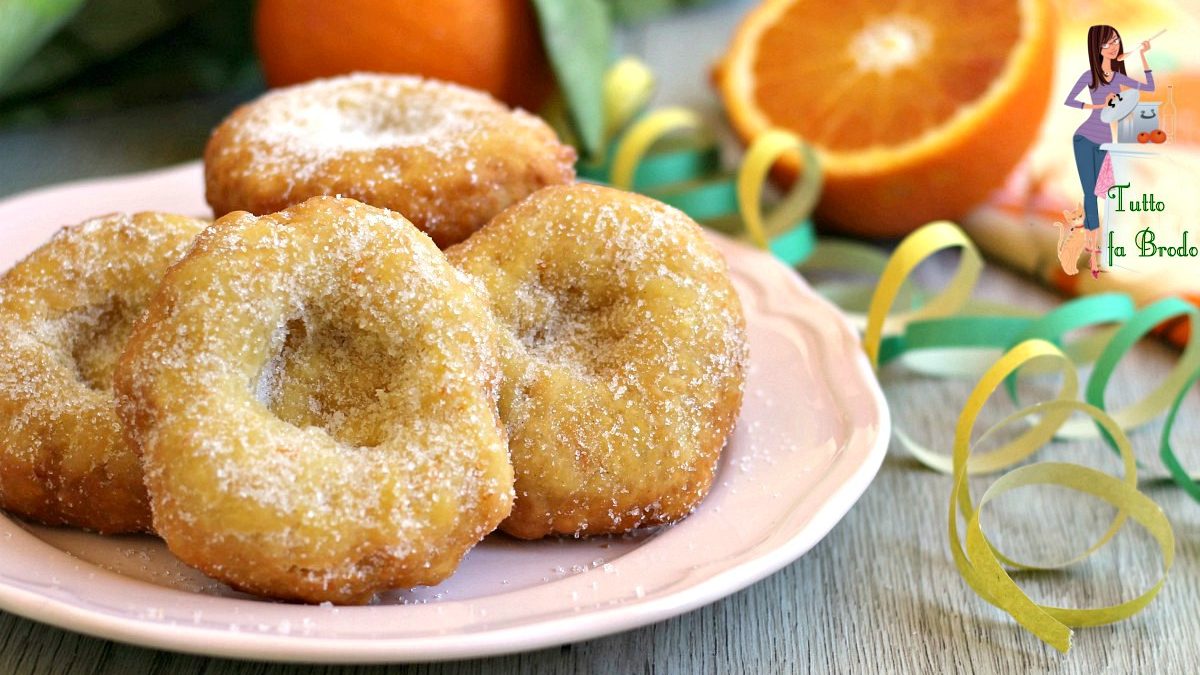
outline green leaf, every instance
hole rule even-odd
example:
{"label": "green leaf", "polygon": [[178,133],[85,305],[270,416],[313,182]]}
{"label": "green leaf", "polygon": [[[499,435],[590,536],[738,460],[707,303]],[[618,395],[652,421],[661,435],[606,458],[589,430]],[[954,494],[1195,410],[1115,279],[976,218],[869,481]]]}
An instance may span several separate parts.
{"label": "green leaf", "polygon": [[0,84],[4,83],[57,29],[72,17],[85,0],[0,0]]}
{"label": "green leaf", "polygon": [[0,87],[0,128],[16,125],[34,125],[57,119],[99,114],[124,108],[236,89],[248,94],[263,88],[253,53],[252,28],[253,3],[246,0],[90,0]]}
{"label": "green leaf", "polygon": [[538,16],[545,48],[585,155],[594,156],[603,146],[603,80],[610,58],[612,25],[607,6],[600,0],[531,0]]}
{"label": "green leaf", "polygon": [[[0,84],[0,99],[11,99],[49,90],[94,67],[125,55],[139,46],[178,27],[193,15],[220,9],[217,0],[87,0],[75,15],[6,81]],[[8,0],[0,0],[1,6]]]}

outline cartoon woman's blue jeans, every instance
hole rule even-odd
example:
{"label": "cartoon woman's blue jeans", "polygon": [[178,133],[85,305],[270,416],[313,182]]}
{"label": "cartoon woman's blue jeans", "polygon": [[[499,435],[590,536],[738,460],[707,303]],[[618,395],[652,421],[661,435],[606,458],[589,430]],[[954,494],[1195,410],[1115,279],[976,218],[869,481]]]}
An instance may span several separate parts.
{"label": "cartoon woman's blue jeans", "polygon": [[1100,149],[1100,145],[1080,135],[1075,135],[1073,139],[1074,153],[1077,169],[1084,195],[1082,200],[1085,214],[1085,229],[1090,231],[1099,229],[1099,219],[1097,198],[1094,191],[1104,158],[1105,152]]}

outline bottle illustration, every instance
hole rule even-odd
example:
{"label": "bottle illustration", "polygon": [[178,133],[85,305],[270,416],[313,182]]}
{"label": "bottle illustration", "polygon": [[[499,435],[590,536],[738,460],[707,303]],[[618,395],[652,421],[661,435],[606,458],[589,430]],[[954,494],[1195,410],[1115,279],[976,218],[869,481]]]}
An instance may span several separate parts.
{"label": "bottle illustration", "polygon": [[1173,90],[1173,86],[1169,85],[1167,88],[1166,98],[1159,112],[1159,127],[1166,135],[1166,142],[1171,143],[1175,142],[1177,115],[1176,105],[1174,99]]}

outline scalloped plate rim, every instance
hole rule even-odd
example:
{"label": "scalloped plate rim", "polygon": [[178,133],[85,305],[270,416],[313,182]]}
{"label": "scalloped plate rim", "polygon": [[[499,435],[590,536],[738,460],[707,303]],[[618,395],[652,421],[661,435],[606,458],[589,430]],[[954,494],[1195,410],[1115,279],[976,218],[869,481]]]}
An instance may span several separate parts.
{"label": "scalloped plate rim", "polygon": [[[853,428],[854,433],[874,435],[861,443],[859,464],[811,513],[802,526],[782,541],[666,595],[644,598],[612,606],[510,627],[419,637],[320,637],[312,635],[230,631],[105,612],[71,601],[69,594],[42,592],[8,575],[0,549],[0,609],[69,630],[141,646],[203,655],[264,660],[340,663],[395,663],[471,658],[520,652],[609,635],[653,623],[699,608],[749,586],[799,558],[823,538],[849,510],[872,481],[882,463],[890,435],[890,417],[884,396],[862,351],[854,349],[849,370],[871,403],[874,428]],[[184,194],[191,203],[179,211],[195,215],[202,202],[199,161],[135,174],[73,181],[0,199],[0,242],[7,236],[12,220],[47,207],[57,216],[44,216],[41,223],[17,223],[17,231],[36,229],[48,236],[55,224],[73,222],[120,204],[145,204],[144,209],[169,209],[155,200],[173,200]],[[783,284],[812,310],[825,312],[843,339],[857,342],[855,331],[834,306],[815,294],[799,277],[766,254],[715,235],[714,239],[737,272],[753,282]],[[748,320],[780,298],[755,299],[756,312],[747,311]],[[0,514],[0,527],[12,530],[14,523]],[[743,268],[733,265],[744,257],[754,261]],[[704,518],[701,510],[688,519]],[[106,205],[86,210],[91,203]]]}

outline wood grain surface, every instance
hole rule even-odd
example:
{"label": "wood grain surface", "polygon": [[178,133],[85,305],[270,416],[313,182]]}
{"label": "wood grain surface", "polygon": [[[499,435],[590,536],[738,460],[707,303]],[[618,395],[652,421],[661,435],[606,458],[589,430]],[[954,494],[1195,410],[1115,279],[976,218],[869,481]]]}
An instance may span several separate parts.
{"label": "wood grain surface", "polygon": [[[973,594],[957,575],[949,552],[945,522],[951,479],[921,468],[893,444],[876,481],[840,524],[806,556],[750,588],[691,613],[630,632],[558,648],[491,659],[391,667],[311,666],[255,663],[179,655],[87,637],[0,612],[0,673],[194,673],[233,674],[409,672],[430,673],[964,672],[1039,673],[1195,672],[1200,654],[1200,506],[1172,485],[1156,483],[1145,488],[1170,517],[1178,540],[1176,565],[1161,595],[1142,614],[1116,625],[1077,630],[1071,654],[1059,655]],[[50,128],[0,132],[0,196],[59,181],[156,167],[198,156],[206,131],[237,99],[226,97],[178,104]],[[707,63],[720,52],[745,2],[696,11],[623,34],[623,48],[644,55],[661,75],[660,100],[713,108],[704,80]],[[1004,551],[1045,560],[1086,547],[1107,526],[1113,511],[1062,491],[1030,489],[999,501],[984,523]],[[1161,560],[1151,539],[1131,525],[1091,561],[1065,572],[1020,575],[1019,580],[1038,600],[1072,606],[1090,606],[1128,599],[1155,583]],[[881,376],[898,425],[937,447],[946,447],[970,383],[935,381],[890,369]],[[1142,344],[1120,368],[1110,388],[1112,404],[1128,401],[1149,390],[1171,365],[1175,353],[1157,344]],[[983,277],[979,294],[1035,308],[1050,308],[1059,300],[1026,281],[991,267]],[[1186,465],[1200,470],[1200,393],[1192,392],[1173,438]],[[1110,470],[1118,468],[1112,453],[1098,444],[1059,444],[1039,457],[1058,456]],[[1160,426],[1154,424],[1132,436],[1150,475],[1164,474],[1156,455]],[[949,274],[953,261],[938,258],[923,273],[933,283]],[[994,422],[1012,409],[999,400],[984,415]]]}

